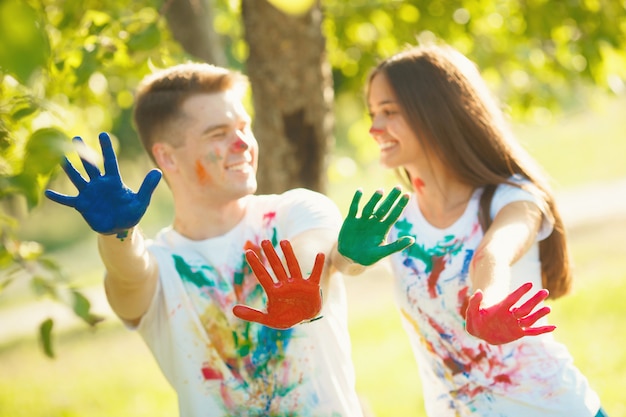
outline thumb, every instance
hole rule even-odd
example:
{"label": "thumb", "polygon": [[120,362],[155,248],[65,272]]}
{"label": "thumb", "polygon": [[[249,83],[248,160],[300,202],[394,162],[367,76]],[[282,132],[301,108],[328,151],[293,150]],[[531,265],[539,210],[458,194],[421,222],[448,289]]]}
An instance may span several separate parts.
{"label": "thumb", "polygon": [[249,307],[244,305],[235,305],[232,310],[234,315],[240,319],[247,321],[260,323],[265,325],[266,323],[267,314],[255,309]]}
{"label": "thumb", "polygon": [[157,169],[152,169],[146,176],[137,194],[139,200],[147,204],[150,200],[151,196],[161,179],[162,175],[161,171]]}
{"label": "thumb", "polygon": [[483,294],[481,290],[477,290],[469,297],[467,308],[465,313],[465,317],[468,322],[479,312],[480,306],[483,299]]}
{"label": "thumb", "polygon": [[404,236],[393,242],[384,246],[380,247],[380,251],[379,255],[381,259],[394,253],[403,250],[408,247],[412,245],[416,240],[412,237],[408,236]]}

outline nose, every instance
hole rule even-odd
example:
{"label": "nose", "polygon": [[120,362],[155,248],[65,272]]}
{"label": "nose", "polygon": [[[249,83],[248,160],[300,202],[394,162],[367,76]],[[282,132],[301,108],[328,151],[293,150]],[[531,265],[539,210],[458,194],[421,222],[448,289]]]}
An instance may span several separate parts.
{"label": "nose", "polygon": [[384,124],[384,120],[377,114],[372,114],[371,117],[371,126],[369,130],[370,135],[374,137],[374,138],[378,135],[382,135],[385,131]]}
{"label": "nose", "polygon": [[369,130],[370,135],[374,136],[384,133],[384,129],[383,128],[378,126],[372,125],[370,129]]}
{"label": "nose", "polygon": [[231,145],[231,150],[236,151],[242,152],[248,149],[250,147],[249,146],[246,140],[246,136],[244,132],[240,130],[236,130],[235,134],[235,138],[232,144]]}

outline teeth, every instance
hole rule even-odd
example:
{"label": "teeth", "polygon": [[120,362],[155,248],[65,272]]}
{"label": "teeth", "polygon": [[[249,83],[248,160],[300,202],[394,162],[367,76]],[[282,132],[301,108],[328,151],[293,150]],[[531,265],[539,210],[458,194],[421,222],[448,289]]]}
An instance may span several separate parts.
{"label": "teeth", "polygon": [[243,163],[232,165],[228,167],[227,166],[227,170],[234,171],[243,171],[247,169],[249,165],[247,162],[243,162]]}
{"label": "teeth", "polygon": [[397,143],[390,141],[386,141],[388,142],[383,142],[379,143],[379,148],[382,150],[384,150],[395,146],[396,144]]}

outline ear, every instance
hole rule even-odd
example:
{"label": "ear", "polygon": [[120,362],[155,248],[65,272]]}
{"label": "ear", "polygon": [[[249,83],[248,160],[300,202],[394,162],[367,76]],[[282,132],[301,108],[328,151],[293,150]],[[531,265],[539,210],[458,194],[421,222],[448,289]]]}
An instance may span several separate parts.
{"label": "ear", "polygon": [[176,169],[176,158],[174,154],[172,146],[164,142],[155,142],[152,147],[152,153],[156,162],[160,169],[164,171],[171,171]]}

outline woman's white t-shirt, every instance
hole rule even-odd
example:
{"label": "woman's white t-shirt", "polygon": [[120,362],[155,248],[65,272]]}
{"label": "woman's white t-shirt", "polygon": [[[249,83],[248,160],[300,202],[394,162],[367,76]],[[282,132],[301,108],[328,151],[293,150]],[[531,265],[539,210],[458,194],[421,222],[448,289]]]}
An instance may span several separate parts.
{"label": "woman's white t-shirt", "polygon": [[[390,257],[395,279],[395,296],[401,315],[404,328],[408,334],[421,377],[427,414],[433,417],[518,417],[539,416],[590,417],[595,415],[600,406],[599,398],[590,388],[586,379],[576,368],[567,349],[550,334],[523,338],[511,343],[495,346],[469,335],[465,330],[464,313],[468,297],[472,292],[468,276],[471,259],[483,236],[479,220],[479,201],[483,189],[477,189],[460,218],[448,228],[439,229],[429,224],[418,209],[418,195],[413,194],[407,207],[390,232],[389,240],[393,241],[402,236],[413,236],[416,240],[415,244]],[[533,293],[542,286],[538,241],[512,268],[510,291],[529,281],[533,283]],[[492,201],[490,214],[493,219],[501,208],[514,201],[533,201],[542,206],[534,194],[515,186],[503,184],[496,189]],[[548,237],[553,227],[545,215],[538,239]],[[545,317],[535,325],[543,325],[548,321]]]}

